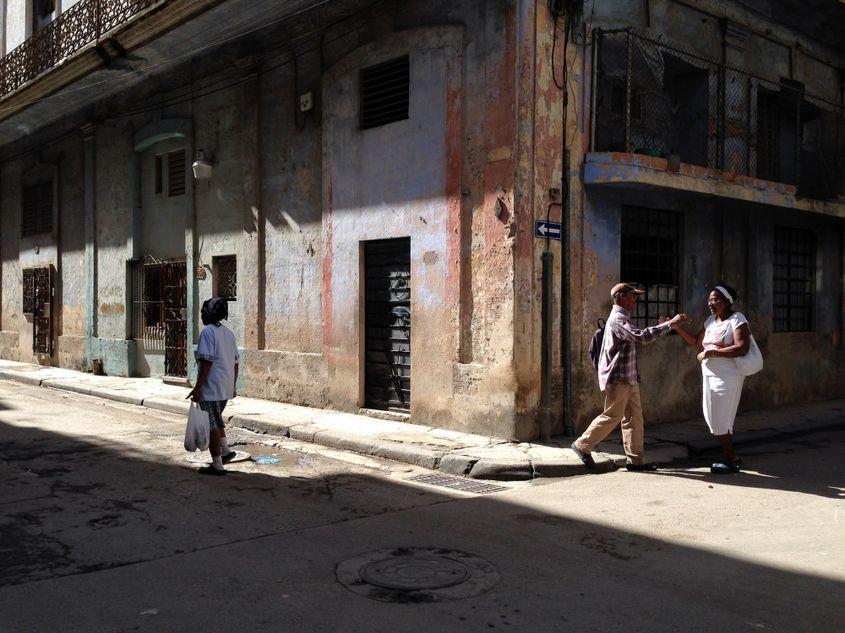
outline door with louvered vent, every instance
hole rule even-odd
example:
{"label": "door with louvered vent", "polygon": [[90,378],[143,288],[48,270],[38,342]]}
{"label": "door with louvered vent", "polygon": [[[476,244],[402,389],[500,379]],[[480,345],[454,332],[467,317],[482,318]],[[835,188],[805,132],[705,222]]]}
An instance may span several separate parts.
{"label": "door with louvered vent", "polygon": [[410,237],[366,242],[364,247],[365,265],[365,347],[365,407],[406,412],[410,410],[411,396],[411,330]]}

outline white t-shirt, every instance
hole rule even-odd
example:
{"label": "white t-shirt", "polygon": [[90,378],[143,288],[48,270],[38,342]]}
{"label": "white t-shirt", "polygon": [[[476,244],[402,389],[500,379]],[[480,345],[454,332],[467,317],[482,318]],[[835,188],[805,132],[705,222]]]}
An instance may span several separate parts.
{"label": "white t-shirt", "polygon": [[197,361],[203,360],[210,361],[212,365],[206,382],[201,389],[200,397],[201,401],[212,401],[229,400],[234,396],[235,364],[239,363],[239,355],[235,335],[226,326],[210,324],[204,327],[200,334],[198,346],[195,353]]}
{"label": "white t-shirt", "polygon": [[[703,344],[704,350],[721,349],[735,345],[734,331],[744,324],[748,323],[746,318],[741,312],[734,312],[731,316],[721,322],[717,322],[715,315],[711,315],[704,323],[704,332]],[[717,358],[706,358],[702,364],[702,372],[707,375],[718,375],[737,372],[736,363],[733,358]]]}

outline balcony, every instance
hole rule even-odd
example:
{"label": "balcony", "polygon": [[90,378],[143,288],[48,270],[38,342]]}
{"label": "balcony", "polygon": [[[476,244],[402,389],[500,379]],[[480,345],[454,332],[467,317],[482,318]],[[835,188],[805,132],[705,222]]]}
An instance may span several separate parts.
{"label": "balcony", "polygon": [[106,34],[152,6],[170,0],[80,0],[52,22],[37,31],[19,46],[0,60],[0,98],[14,91],[93,42],[99,42]]}
{"label": "balcony", "polygon": [[[808,93],[799,82],[761,77],[703,58],[698,54],[630,29],[594,31],[595,60],[592,155],[587,160],[588,183],[612,182],[609,174],[615,167],[628,165],[633,171],[675,172],[686,184],[676,179],[672,187],[803,208],[807,203],[795,204],[800,199],[845,203],[845,118],[842,105]],[[714,186],[693,185],[694,179],[710,181]]]}

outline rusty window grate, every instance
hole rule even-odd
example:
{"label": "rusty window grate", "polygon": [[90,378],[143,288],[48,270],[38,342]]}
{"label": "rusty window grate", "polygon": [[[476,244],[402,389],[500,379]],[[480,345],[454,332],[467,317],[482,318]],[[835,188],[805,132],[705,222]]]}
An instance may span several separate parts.
{"label": "rusty window grate", "polygon": [[185,194],[186,188],[186,153],[184,149],[180,149],[167,153],[168,177],[168,196],[173,197]]}
{"label": "rusty window grate", "polygon": [[621,279],[645,290],[634,309],[632,316],[638,328],[658,324],[658,316],[671,316],[679,311],[680,232],[681,228],[680,216],[677,212],[634,207],[624,207],[622,215]]}
{"label": "rusty window grate", "polygon": [[22,283],[23,287],[22,298],[22,312],[26,315],[33,315],[35,304],[35,269],[24,269],[22,272]]}
{"label": "rusty window grate", "polygon": [[815,283],[816,257],[816,241],[814,233],[809,230],[786,227],[774,227],[773,331],[790,332],[813,330],[813,310]]}
{"label": "rusty window grate", "polygon": [[53,182],[46,182],[24,188],[22,198],[22,235],[26,236],[53,232]]}
{"label": "rusty window grate", "polygon": [[409,118],[409,56],[399,58],[363,69],[360,73],[360,129],[368,129]]}
{"label": "rusty window grate", "polygon": [[212,257],[212,267],[215,283],[215,296],[224,298],[230,301],[237,301],[237,274],[236,255]]}

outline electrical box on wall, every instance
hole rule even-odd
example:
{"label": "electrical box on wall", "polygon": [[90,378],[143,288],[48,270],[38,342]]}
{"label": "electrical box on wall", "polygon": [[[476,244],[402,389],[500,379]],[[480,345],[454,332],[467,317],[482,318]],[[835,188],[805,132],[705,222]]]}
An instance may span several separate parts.
{"label": "electrical box on wall", "polygon": [[307,112],[313,109],[314,103],[313,92],[309,91],[300,95],[300,110],[303,112]]}

